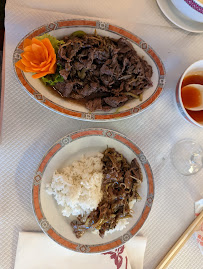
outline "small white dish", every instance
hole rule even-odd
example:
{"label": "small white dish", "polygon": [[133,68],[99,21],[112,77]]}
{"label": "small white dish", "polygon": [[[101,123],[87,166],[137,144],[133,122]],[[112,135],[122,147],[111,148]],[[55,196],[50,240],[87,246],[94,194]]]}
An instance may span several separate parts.
{"label": "small white dish", "polygon": [[173,23],[179,27],[187,31],[197,33],[203,33],[203,23],[197,22],[191,20],[185,16],[179,11],[177,10],[171,1],[167,0],[156,0],[159,7],[165,16]]}
{"label": "small white dish", "polygon": [[182,83],[184,78],[190,75],[198,74],[199,72],[203,72],[203,60],[199,60],[188,67],[181,76],[177,84],[176,89],[175,96],[176,98],[176,102],[178,110],[185,120],[191,123],[196,126],[203,128],[203,123],[201,120],[198,122],[191,115],[192,115],[191,112],[185,108],[182,101],[181,91]]}

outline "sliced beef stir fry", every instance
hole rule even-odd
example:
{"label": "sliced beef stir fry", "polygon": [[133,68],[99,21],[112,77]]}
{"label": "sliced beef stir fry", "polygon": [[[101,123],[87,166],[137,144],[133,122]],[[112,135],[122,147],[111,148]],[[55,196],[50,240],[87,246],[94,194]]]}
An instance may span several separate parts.
{"label": "sliced beef stir fry", "polygon": [[131,217],[131,210],[129,204],[131,201],[140,199],[137,189],[142,181],[142,174],[141,169],[136,159],[132,160],[131,164],[128,163],[126,159],[113,148],[109,148],[104,151],[103,162],[103,170],[104,178],[102,184],[103,197],[97,208],[91,212],[88,216],[79,216],[76,220],[71,223],[73,230],[77,238],[79,238],[90,228],[98,230],[101,237],[103,237],[106,231],[110,230],[115,228],[119,220],[122,219]]}
{"label": "sliced beef stir fry", "polygon": [[68,36],[64,38],[65,44],[60,46],[57,57],[57,63],[61,66],[60,75],[64,78],[64,82],[59,82],[55,85],[55,89],[64,97],[68,97],[79,100],[85,98],[85,105],[90,111],[103,110],[109,110],[113,108],[121,106],[126,103],[129,99],[138,98],[142,94],[144,90],[152,86],[152,68],[143,58],[139,57],[131,44],[126,39],[122,38],[116,40],[111,38],[94,35],[85,34],[80,37],[74,36]]}

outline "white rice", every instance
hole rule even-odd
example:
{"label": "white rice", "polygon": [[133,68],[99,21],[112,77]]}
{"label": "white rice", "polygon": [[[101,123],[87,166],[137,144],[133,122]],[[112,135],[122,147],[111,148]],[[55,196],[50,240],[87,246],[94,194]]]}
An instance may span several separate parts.
{"label": "white rice", "polygon": [[61,170],[61,172],[55,171],[51,183],[47,185],[47,193],[54,196],[58,204],[63,207],[62,214],[67,217],[71,215],[77,216],[80,215],[89,214],[92,210],[96,209],[98,205],[102,198],[103,194],[101,190],[101,186],[103,178],[102,167],[103,166],[102,161],[103,153],[99,153],[94,156],[90,157],[84,157],[79,161],[75,161],[69,166]]}

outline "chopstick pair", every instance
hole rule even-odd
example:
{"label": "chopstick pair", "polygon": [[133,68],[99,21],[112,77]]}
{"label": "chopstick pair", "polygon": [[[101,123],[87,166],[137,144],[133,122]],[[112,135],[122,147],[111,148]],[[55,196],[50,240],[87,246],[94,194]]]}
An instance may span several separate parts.
{"label": "chopstick pair", "polygon": [[163,269],[167,268],[170,263],[178,253],[184,245],[197,229],[197,228],[203,220],[203,210],[190,225],[186,230],[181,236],[175,244],[165,256],[163,259],[156,268],[157,269]]}

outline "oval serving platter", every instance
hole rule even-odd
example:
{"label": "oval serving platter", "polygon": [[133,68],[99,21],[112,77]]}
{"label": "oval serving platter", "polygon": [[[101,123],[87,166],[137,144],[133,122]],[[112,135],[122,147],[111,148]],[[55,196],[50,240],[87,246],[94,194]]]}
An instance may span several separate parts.
{"label": "oval serving platter", "polygon": [[[55,143],[44,156],[40,164],[34,177],[32,191],[32,199],[34,214],[42,230],[53,240],[60,245],[74,251],[86,253],[96,253],[105,252],[109,250],[120,246],[132,238],[140,229],[146,220],[150,212],[154,197],[154,183],[152,171],[149,163],[139,147],[123,135],[114,131],[98,128],[92,129],[81,130],[70,134],[64,137]],[[103,239],[97,234],[87,231],[81,238],[77,239],[70,224],[73,219],[64,217],[61,212],[61,206],[58,205],[53,196],[48,195],[46,191],[46,184],[50,183],[55,170],[59,171],[76,160],[80,159],[82,155],[89,156],[105,150],[108,147],[114,147],[120,153],[130,162],[134,158],[136,158],[141,168],[143,176],[143,181],[138,191],[142,199],[134,204],[133,209],[133,217],[129,219],[129,223],[123,230],[105,235]]]}
{"label": "oval serving platter", "polygon": [[[151,47],[139,37],[120,27],[103,22],[92,20],[83,20],[71,20],[59,21],[44,25],[34,30],[25,36],[19,43],[14,51],[13,58],[14,69],[17,77],[20,83],[26,91],[28,93],[37,101],[46,107],[54,111],[66,116],[77,119],[89,121],[109,121],[127,118],[141,112],[150,106],[158,98],[162,91],[165,83],[165,70],[162,61]],[[118,109],[113,109],[108,112],[101,111],[95,112],[90,112],[82,105],[65,100],[47,86],[39,79],[33,79],[31,73],[25,73],[15,66],[15,63],[20,59],[20,55],[23,51],[23,43],[26,38],[30,38],[48,33],[54,36],[58,39],[62,39],[63,37],[72,33],[78,29],[90,34],[94,33],[96,28],[98,34],[102,36],[108,36],[112,38],[117,38],[124,37],[133,45],[139,56],[141,56],[152,66],[153,72],[152,80],[153,86],[146,90],[143,95],[143,100],[134,99],[129,101],[123,106]]]}

